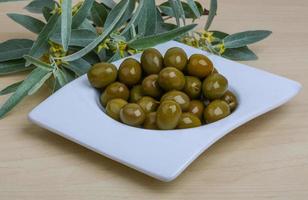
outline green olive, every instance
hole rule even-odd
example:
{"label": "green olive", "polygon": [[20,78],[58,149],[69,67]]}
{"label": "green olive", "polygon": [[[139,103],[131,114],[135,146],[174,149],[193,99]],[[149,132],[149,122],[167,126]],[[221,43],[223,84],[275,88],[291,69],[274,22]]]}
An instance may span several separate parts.
{"label": "green olive", "polygon": [[132,58],[126,58],[122,63],[119,68],[119,81],[127,85],[127,86],[131,86],[136,84],[141,80],[142,72],[141,66],[139,62],[136,60]]}
{"label": "green olive", "polygon": [[185,84],[185,78],[183,73],[177,69],[173,67],[167,67],[163,69],[159,72],[158,79],[159,86],[165,90],[165,91],[176,90],[182,90]]}
{"label": "green olive", "polygon": [[136,102],[144,96],[142,89],[142,86],[140,85],[136,85],[135,87],[134,85],[130,91],[130,102],[134,103]]}
{"label": "green olive", "polygon": [[143,97],[139,100],[138,100],[137,104],[141,106],[141,108],[145,111],[143,112],[148,113],[156,111],[158,106],[159,106],[159,102],[153,98],[148,96],[144,96],[146,97]]}
{"label": "green olive", "polygon": [[223,100],[229,105],[231,112],[235,110],[238,104],[237,97],[236,98],[235,94],[228,90],[229,91],[226,91],[224,95],[221,98],[221,100]]}
{"label": "green olive", "polygon": [[213,64],[209,58],[201,54],[193,54],[190,58],[187,67],[187,71],[189,75],[194,76],[201,78],[203,78],[207,76],[212,73],[213,69]]}
{"label": "green olive", "polygon": [[106,111],[107,115],[108,115],[112,118],[118,121],[120,120],[120,112],[121,108],[125,106],[128,102],[122,99],[116,98],[117,99],[113,99],[108,102],[106,107]]}
{"label": "green olive", "polygon": [[162,92],[160,86],[159,88],[158,80],[158,76],[157,74],[153,74],[148,76],[142,81],[142,90],[144,94],[155,98],[159,98],[161,96]]}
{"label": "green olive", "polygon": [[196,99],[196,98],[200,97],[200,96],[202,89],[202,84],[200,80],[196,77],[190,76],[185,76],[185,82],[184,89],[183,89],[186,94],[192,99]]}
{"label": "green olive", "polygon": [[183,92],[175,90],[173,90],[166,93],[162,96],[161,101],[162,102],[166,100],[172,100],[178,103],[181,107],[182,111],[186,111],[188,109],[190,101],[189,97]]}
{"label": "green olive", "polygon": [[214,100],[205,108],[204,113],[204,119],[207,123],[211,123],[219,120],[226,117],[226,116],[230,115],[230,108],[228,104],[225,101],[221,100]]}
{"label": "green olive", "polygon": [[204,113],[204,107],[205,107],[203,102],[199,100],[192,100],[192,102],[191,100],[187,111],[193,114],[199,118],[200,119],[202,119],[203,111]]}
{"label": "green olive", "polygon": [[145,120],[143,124],[143,128],[150,129],[152,129],[157,130],[158,128],[156,123],[156,119],[157,113],[155,112],[150,112],[152,113],[148,113],[146,116]]}
{"label": "green olive", "polygon": [[112,64],[108,63],[97,63],[90,68],[87,74],[88,79],[92,86],[96,88],[103,88],[105,87],[116,80],[117,76],[117,71],[116,67]]}
{"label": "green olive", "polygon": [[127,101],[129,97],[129,91],[127,87],[127,86],[122,83],[118,82],[111,83],[113,84],[108,85],[104,92],[102,94],[100,98],[101,103],[104,107],[107,105],[108,101],[112,99],[119,98],[123,99]]}
{"label": "green olive", "polygon": [[216,73],[209,75],[203,82],[202,88],[203,92],[203,95],[207,98],[211,100],[216,99],[218,99],[222,97],[226,91],[228,87],[228,82],[226,78],[222,75],[217,73]]}
{"label": "green olive", "polygon": [[177,125],[180,118],[182,112],[181,109],[180,105],[174,101],[170,100],[166,100],[161,103],[157,111],[157,115],[156,122],[159,129],[166,130],[174,129]]}
{"label": "green olive", "polygon": [[143,51],[141,58],[141,64],[144,71],[148,74],[158,74],[159,72],[163,67],[163,57],[159,51],[157,49],[153,48],[150,48]]}
{"label": "green olive", "polygon": [[174,67],[181,71],[186,67],[187,63],[187,56],[184,50],[178,47],[175,47],[168,49],[164,56],[164,65],[167,67]]}
{"label": "green olive", "polygon": [[198,117],[191,113],[182,113],[182,114],[179,120],[177,127],[179,129],[191,128],[201,126],[202,123],[201,122],[199,118]]}
{"label": "green olive", "polygon": [[128,103],[121,109],[120,114],[120,118],[122,122],[128,125],[135,126],[139,126],[144,122],[145,118],[145,114],[143,110],[138,104],[134,103]]}

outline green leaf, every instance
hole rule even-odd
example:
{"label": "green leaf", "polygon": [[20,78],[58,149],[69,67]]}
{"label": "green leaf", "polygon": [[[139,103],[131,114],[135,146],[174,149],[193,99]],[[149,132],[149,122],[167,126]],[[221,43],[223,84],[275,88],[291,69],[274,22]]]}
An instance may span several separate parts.
{"label": "green leaf", "polygon": [[[171,7],[169,2],[165,2],[159,5],[159,9],[160,9],[162,13],[168,16],[175,17],[173,10]],[[185,2],[181,2],[185,15],[185,18],[189,18],[196,19],[196,15],[195,14],[192,10],[189,4]],[[203,8],[201,4],[199,2],[195,1],[194,2],[198,9],[199,13],[203,14]]]}
{"label": "green leaf", "polygon": [[224,45],[227,48],[233,48],[242,47],[259,41],[267,37],[272,33],[271,31],[263,30],[257,30],[253,31],[247,31],[233,34],[228,36],[223,39]]}
{"label": "green leaf", "polygon": [[155,21],[157,20],[156,15],[157,10],[156,9],[155,1],[153,0],[145,0],[144,3],[142,11],[146,13],[145,16],[146,21],[145,24],[145,35],[151,35],[155,33],[156,27],[157,22]]}
{"label": "green leaf", "polygon": [[234,60],[241,61],[256,60],[257,58],[257,56],[246,46],[244,47],[242,47],[230,49],[226,49],[224,53],[222,55],[223,57]]}
{"label": "green leaf", "polygon": [[201,15],[199,11],[198,7],[195,1],[193,0],[187,0],[187,3],[190,8],[195,16],[195,18],[199,18]]}
{"label": "green leaf", "polygon": [[88,1],[84,1],[82,5],[79,9],[77,13],[73,16],[72,23],[72,28],[75,29],[79,27],[84,21],[88,15],[93,5],[93,2],[96,0],[86,0]]}
{"label": "green leaf", "polygon": [[46,21],[47,22],[50,18],[52,15],[52,9],[47,7],[43,7],[42,10],[43,15]]}
{"label": "green leaf", "polygon": [[177,0],[168,0],[169,3],[173,12],[174,16],[175,17],[177,26],[180,26],[180,23],[181,11],[177,2]]}
{"label": "green leaf", "polygon": [[91,10],[91,13],[92,19],[95,24],[96,25],[100,27],[104,27],[103,26],[106,20],[108,13],[107,9],[104,7],[105,6],[96,2],[95,1]]}
{"label": "green leaf", "polygon": [[[59,14],[57,13],[50,18],[48,22],[44,27],[38,36],[31,49],[29,53],[29,55],[34,57],[38,57],[41,55],[43,55],[44,51],[43,51],[48,43],[48,40],[50,36],[54,33],[56,25],[57,25],[59,17]],[[27,62],[26,65],[28,65]]]}
{"label": "green leaf", "polygon": [[48,71],[40,69],[41,68],[37,68],[33,70],[29,75],[22,83],[17,89],[15,93],[11,95],[9,99],[4,103],[0,109],[0,118],[1,118],[11,110],[26,96],[27,96],[29,90],[41,80],[48,72]]}
{"label": "green leaf", "polygon": [[209,13],[206,24],[204,28],[204,30],[208,30],[209,29],[214,18],[217,12],[217,0],[211,0],[210,3],[210,8]]}
{"label": "green leaf", "polygon": [[30,51],[32,44],[33,46],[33,41],[28,39],[10,39],[12,40],[8,40],[2,43],[0,43],[0,62],[5,61],[16,59],[20,59],[21,58]]}
{"label": "green leaf", "polygon": [[6,87],[0,91],[0,96],[3,95],[5,95],[15,92],[20,85],[21,85],[23,81],[19,81],[19,82],[14,83]]}
{"label": "green leaf", "polygon": [[117,5],[113,0],[100,0],[101,4],[102,3],[109,8],[112,9]]}
{"label": "green leaf", "polygon": [[[118,23],[122,18],[128,6],[129,2],[130,1],[124,1],[126,2],[125,4],[121,4],[122,6],[118,13],[117,14],[114,18],[112,24],[111,23],[108,27],[107,25],[106,28],[103,33],[92,42],[84,48],[77,52],[68,56],[62,58],[63,61],[72,61],[78,59],[82,57],[88,53],[92,50],[108,36],[116,27]],[[111,13],[110,11],[109,15],[110,17],[110,13]]]}
{"label": "green leaf", "polygon": [[157,26],[156,33],[161,33],[172,30],[178,27],[174,24],[168,23],[158,23]]}
{"label": "green leaf", "polygon": [[86,29],[90,31],[91,31],[97,35],[97,30],[96,29],[88,19],[85,19],[83,23],[79,26],[79,29]]}
{"label": "green leaf", "polygon": [[218,38],[222,40],[223,39],[230,34],[221,31],[217,31],[213,30],[215,31],[209,31],[213,33],[213,35],[211,36]]}
{"label": "green leaf", "polygon": [[69,82],[68,81],[68,80],[66,76],[61,69],[57,68],[55,69],[53,73],[55,78],[56,78],[61,87],[62,87]]}
{"label": "green leaf", "polygon": [[30,12],[37,13],[41,13],[43,8],[46,7],[51,8],[51,9],[55,8],[55,1],[51,0],[36,0],[32,1],[24,8]]}
{"label": "green leaf", "polygon": [[9,2],[21,1],[25,1],[23,0],[0,0],[0,3]]}
{"label": "green leaf", "polygon": [[182,35],[186,33],[196,27],[196,24],[192,24],[188,25],[171,30],[167,32],[162,33],[150,36],[148,36],[138,39],[132,41],[128,43],[129,47],[136,49],[142,49],[155,46],[155,45],[166,42]]}
{"label": "green leaf", "polygon": [[[86,46],[94,40],[97,38],[96,34],[91,31],[84,29],[73,29],[71,33],[71,37],[70,41],[69,46],[77,46],[84,47]],[[56,43],[61,44],[61,37],[60,33],[56,33],[52,35],[53,36],[49,39]]]}
{"label": "green leaf", "polygon": [[45,23],[40,20],[37,19],[30,16],[19,14],[14,13],[10,13],[8,14],[7,14],[10,18],[16,22],[30,31],[37,34],[41,32],[41,31],[45,25]]}
{"label": "green leaf", "polygon": [[121,55],[119,51],[117,50],[114,54],[107,62],[110,63],[118,60],[121,59]]}
{"label": "green leaf", "polygon": [[25,67],[25,60],[23,59],[19,59],[17,60],[13,60],[2,62],[0,62],[0,76],[3,75],[5,75],[20,72],[33,69],[32,67]]}
{"label": "green leaf", "polygon": [[47,71],[52,71],[54,67],[53,67],[49,64],[41,61],[31,56],[27,55],[25,55],[24,58],[25,58],[27,62]]}
{"label": "green leaf", "polygon": [[67,51],[71,35],[72,19],[72,0],[63,0],[62,3],[61,24],[61,34],[62,44],[64,51]]}
{"label": "green leaf", "polygon": [[27,95],[29,95],[29,96],[37,92],[47,80],[51,77],[52,73],[53,72],[50,72],[48,73],[39,81],[29,90]]}
{"label": "green leaf", "polygon": [[121,33],[121,35],[125,35],[129,31],[131,27],[136,25],[140,19],[141,15],[142,17],[142,12],[141,12],[143,8],[144,2],[146,0],[140,0],[139,4],[133,16],[129,22],[126,26],[124,30]]}
{"label": "green leaf", "polygon": [[87,73],[91,66],[92,65],[85,60],[81,58],[80,59],[73,61],[72,61],[65,65],[64,66],[68,69],[72,71],[78,76],[80,76],[86,73]]}

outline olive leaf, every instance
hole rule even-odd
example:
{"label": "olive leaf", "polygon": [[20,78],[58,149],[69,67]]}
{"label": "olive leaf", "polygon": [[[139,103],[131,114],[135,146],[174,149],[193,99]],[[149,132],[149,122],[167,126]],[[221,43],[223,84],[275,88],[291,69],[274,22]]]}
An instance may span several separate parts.
{"label": "olive leaf", "polygon": [[93,2],[96,0],[86,0],[88,1],[84,1],[78,11],[73,17],[72,22],[72,29],[76,29],[77,28],[84,22],[88,15],[93,5]]}
{"label": "olive leaf", "polygon": [[156,8],[155,1],[153,0],[145,0],[144,5],[143,13],[144,12],[146,13],[144,17],[145,17],[146,20],[145,25],[145,31],[144,35],[151,35],[155,32],[156,28],[156,11],[157,13]]}
{"label": "olive leaf", "polygon": [[92,64],[88,63],[85,59],[80,58],[80,59],[69,62],[63,66],[65,67],[69,70],[73,71],[77,76],[80,76],[86,73],[90,69],[91,65]]}
{"label": "olive leaf", "polygon": [[0,110],[0,118],[5,117],[3,116],[7,113],[23,99],[33,87],[34,86],[48,73],[50,73],[48,71],[38,68],[37,68],[33,70],[29,75],[22,83],[17,89],[1,107]]}
{"label": "olive leaf", "polygon": [[132,41],[128,43],[129,47],[136,49],[142,49],[154,46],[161,43],[174,39],[186,33],[196,27],[196,24],[191,24],[181,27],[179,27],[175,29],[169,31],[154,35],[143,37]]}
{"label": "olive leaf", "polygon": [[[94,40],[97,38],[96,34],[91,31],[84,29],[72,29],[71,34],[71,36],[69,46],[77,46],[84,47],[86,46]],[[50,39],[51,40],[56,43],[61,44],[61,34],[58,32],[52,35]]]}
{"label": "olive leaf", "polygon": [[257,58],[257,56],[246,46],[244,47],[234,48],[230,49],[226,49],[224,53],[222,55],[223,57],[234,60],[241,61],[256,60]]}
{"label": "olive leaf", "polygon": [[187,3],[188,5],[192,11],[194,15],[194,18],[199,18],[201,15],[198,7],[196,2],[193,0],[187,0]]}
{"label": "olive leaf", "polygon": [[72,19],[72,0],[63,0],[62,3],[61,8],[62,6],[61,19],[61,34],[62,44],[64,51],[67,51],[71,35]]}
{"label": "olive leaf", "polygon": [[3,75],[5,75],[20,72],[33,69],[33,67],[25,67],[25,60],[23,59],[16,59],[18,60],[13,60],[2,62],[0,62],[0,76]]}
{"label": "olive leaf", "polygon": [[14,83],[6,87],[0,91],[0,96],[9,94],[15,92],[20,85],[21,85],[23,81],[19,81],[19,82]]}
{"label": "olive leaf", "polygon": [[28,63],[35,65],[37,67],[42,69],[46,71],[52,71],[54,67],[49,64],[48,64],[37,59],[31,56],[27,55],[24,56],[24,57]]}
{"label": "olive leaf", "polygon": [[57,68],[53,71],[53,74],[55,78],[56,78],[61,87],[62,87],[67,83],[69,82],[67,77],[63,71],[61,69]]}
{"label": "olive leaf", "polygon": [[44,18],[46,21],[47,23],[49,19],[52,15],[52,9],[47,7],[45,7],[42,9],[42,13],[44,17]]}
{"label": "olive leaf", "polygon": [[269,36],[272,32],[271,31],[263,30],[256,30],[254,31],[246,31],[233,34],[229,35],[223,39],[224,45],[227,48],[233,48],[242,47],[259,41],[264,39]]}
{"label": "olive leaf", "polygon": [[177,26],[180,26],[180,17],[183,21],[185,25],[185,16],[183,8],[181,2],[178,0],[168,0],[169,3],[172,9],[174,16],[175,17]]}
{"label": "olive leaf", "polygon": [[45,25],[45,23],[40,20],[33,17],[21,14],[13,13],[9,13],[8,16],[17,23],[24,27],[30,31],[34,33],[39,34]]}
{"label": "olive leaf", "polygon": [[[173,10],[169,2],[169,1],[163,3],[158,6],[162,13],[166,15],[171,17],[175,17]],[[181,4],[183,8],[185,16],[185,18],[190,18],[195,19],[196,17],[195,13],[194,12],[189,4],[185,2],[181,2]],[[201,4],[197,1],[194,1],[194,2],[197,7],[199,13],[203,14],[203,8]]]}
{"label": "olive leaf", "polygon": [[95,25],[100,26],[98,27],[102,27],[104,24],[106,20],[108,13],[107,9],[104,7],[105,6],[96,2],[95,1],[92,7],[91,12],[92,19]]}
{"label": "olive leaf", "polygon": [[35,1],[31,1],[25,8],[27,11],[35,13],[41,13],[43,8],[46,7],[53,9],[55,7],[56,3],[55,1],[51,0],[33,0]]}
{"label": "olive leaf", "polygon": [[37,92],[47,80],[48,79],[52,76],[52,72],[47,73],[45,76],[44,76],[29,90],[27,95],[29,95],[29,96]]}
{"label": "olive leaf", "polygon": [[121,55],[119,51],[117,50],[114,54],[107,62],[109,62],[110,63],[118,60],[121,59]]}
{"label": "olive leaf", "polygon": [[140,0],[139,4],[134,14],[129,22],[126,26],[124,30],[121,33],[121,35],[125,35],[130,29],[131,27],[137,25],[140,19],[140,17],[141,17],[143,13],[140,12],[142,11],[144,4],[145,0]]}
{"label": "olive leaf", "polygon": [[100,0],[101,4],[102,3],[109,8],[112,9],[116,6],[116,3],[112,0]]}
{"label": "olive leaf", "polygon": [[204,30],[208,30],[209,29],[214,18],[217,12],[217,0],[211,0],[210,3],[210,8],[208,18],[204,28]]}
{"label": "olive leaf", "polygon": [[8,40],[2,43],[0,43],[0,62],[16,59],[18,59],[22,58],[24,54],[27,54],[30,50],[33,44],[33,41],[28,39],[10,39],[12,40]]}

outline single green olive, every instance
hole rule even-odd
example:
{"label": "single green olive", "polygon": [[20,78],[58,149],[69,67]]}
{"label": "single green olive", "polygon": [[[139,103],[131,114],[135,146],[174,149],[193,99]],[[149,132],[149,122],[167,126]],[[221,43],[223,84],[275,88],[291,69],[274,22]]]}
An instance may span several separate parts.
{"label": "single green olive", "polygon": [[158,106],[159,106],[159,102],[153,98],[148,96],[145,96],[143,97],[139,100],[138,100],[137,104],[141,106],[141,108],[145,111],[143,112],[148,113],[156,111]]}
{"label": "single green olive", "polygon": [[183,91],[192,99],[194,99],[199,98],[202,90],[202,84],[200,80],[196,77],[190,76],[185,76],[185,83]]}
{"label": "single green olive", "polygon": [[238,104],[238,102],[237,98],[235,94],[228,90],[229,91],[226,91],[224,95],[221,98],[221,100],[223,100],[229,105],[231,112],[235,110]]}
{"label": "single green olive", "polygon": [[168,67],[174,67],[181,71],[186,67],[187,63],[187,56],[184,50],[178,47],[175,47],[168,49],[164,56],[164,65]]}
{"label": "single green olive", "polygon": [[194,76],[201,78],[203,78],[207,76],[213,72],[213,64],[209,58],[201,54],[193,54],[190,58],[187,67],[187,71],[189,75]]}
{"label": "single green olive", "polygon": [[134,85],[130,91],[130,102],[134,103],[136,102],[144,96],[143,92],[142,87],[141,85],[135,85],[135,87]]}
{"label": "single green olive", "polygon": [[143,128],[157,130],[158,128],[156,122],[157,113],[156,112],[152,112],[147,114],[146,113],[146,117],[145,120],[143,124]]}
{"label": "single green olive", "polygon": [[158,79],[159,86],[165,90],[165,91],[176,90],[182,90],[185,84],[185,78],[183,73],[177,69],[173,67],[167,67],[163,69],[159,72]]}
{"label": "single green olive", "polygon": [[126,85],[122,83],[118,82],[114,82],[106,87],[106,88],[102,94],[100,98],[101,103],[104,107],[107,105],[108,101],[112,99],[119,98],[123,99],[127,101],[129,97],[129,91]]}
{"label": "single green olive", "polygon": [[222,75],[217,73],[212,73],[214,74],[209,75],[203,82],[202,88],[203,94],[205,97],[211,100],[216,99],[218,99],[222,97],[226,91],[228,87],[228,82],[226,78]]}
{"label": "single green olive", "polygon": [[142,90],[144,94],[155,98],[159,98],[161,96],[162,92],[161,88],[159,87],[158,80],[158,76],[157,74],[153,74],[148,76],[142,81]]}
{"label": "single green olive", "polygon": [[141,56],[141,64],[144,71],[148,74],[158,74],[159,72],[163,67],[163,57],[159,51],[157,49],[153,48],[149,48],[149,49],[144,50]]}
{"label": "single green olive", "polygon": [[182,113],[178,123],[177,128],[180,129],[191,128],[201,126],[202,124],[199,118],[198,117],[191,113]]}
{"label": "single green olive", "polygon": [[228,104],[225,101],[221,100],[214,100],[205,108],[204,113],[204,119],[207,123],[211,123],[219,120],[226,117],[226,116],[230,115],[230,108]]}
{"label": "single green olive", "polygon": [[118,121],[120,121],[120,111],[128,102],[122,99],[118,98],[114,99],[113,99],[108,102],[106,108],[106,114],[108,115],[112,118]]}
{"label": "single green olive", "polygon": [[181,115],[182,111],[180,105],[174,101],[170,100],[162,101],[157,111],[157,115],[156,122],[159,129],[166,130],[174,129],[177,125]]}
{"label": "single green olive", "polygon": [[199,118],[201,121],[202,117],[204,111],[204,107],[205,107],[203,102],[199,100],[194,100],[190,101],[190,102],[187,112],[189,112],[193,114]]}
{"label": "single green olive", "polygon": [[166,93],[162,96],[161,101],[162,102],[166,100],[172,100],[178,103],[181,107],[182,111],[186,111],[188,109],[190,101],[189,97],[183,92],[175,90],[173,90]]}
{"label": "single green olive", "polygon": [[140,63],[136,60],[132,58],[126,58],[121,64],[119,68],[118,77],[119,75],[119,81],[127,85],[127,86],[131,86],[136,84],[141,80],[142,74],[142,69]]}
{"label": "single green olive", "polygon": [[105,87],[116,80],[117,76],[117,69],[113,64],[107,63],[97,63],[90,68],[87,74],[88,79],[92,86],[96,88],[103,88]]}
{"label": "single green olive", "polygon": [[120,118],[122,122],[128,125],[135,126],[137,127],[144,123],[145,118],[145,114],[143,110],[138,104],[134,103],[127,103],[120,111]]}

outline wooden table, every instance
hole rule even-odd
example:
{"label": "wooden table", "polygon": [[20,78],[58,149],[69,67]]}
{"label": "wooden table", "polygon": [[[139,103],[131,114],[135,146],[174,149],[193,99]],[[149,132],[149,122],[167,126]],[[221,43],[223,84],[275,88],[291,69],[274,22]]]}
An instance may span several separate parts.
{"label": "wooden table", "polygon": [[[250,65],[299,81],[303,86],[301,93],[287,104],[250,122],[234,131],[222,139],[199,157],[181,176],[171,183],[163,183],[97,154],[50,132],[30,123],[27,119],[27,113],[47,96],[48,92],[40,91],[37,95],[28,98],[4,119],[0,121],[0,200],[6,200],[21,199],[25,200],[42,199],[71,199],[75,200],[84,199],[183,199],[244,199],[286,199],[291,200],[308,199],[308,77],[308,1],[302,0],[291,1],[287,0],[243,0],[221,0],[219,4],[219,11],[212,28],[232,33],[244,30],[255,29],[268,29],[273,31],[272,37],[251,47],[259,57],[258,61],[244,62]],[[32,34],[8,19],[4,13],[11,12],[20,12],[24,2],[0,4],[0,41],[12,38],[33,38]],[[25,74],[0,77],[0,89],[8,84],[21,79]],[[0,97],[0,104],[4,102],[7,97]]]}

